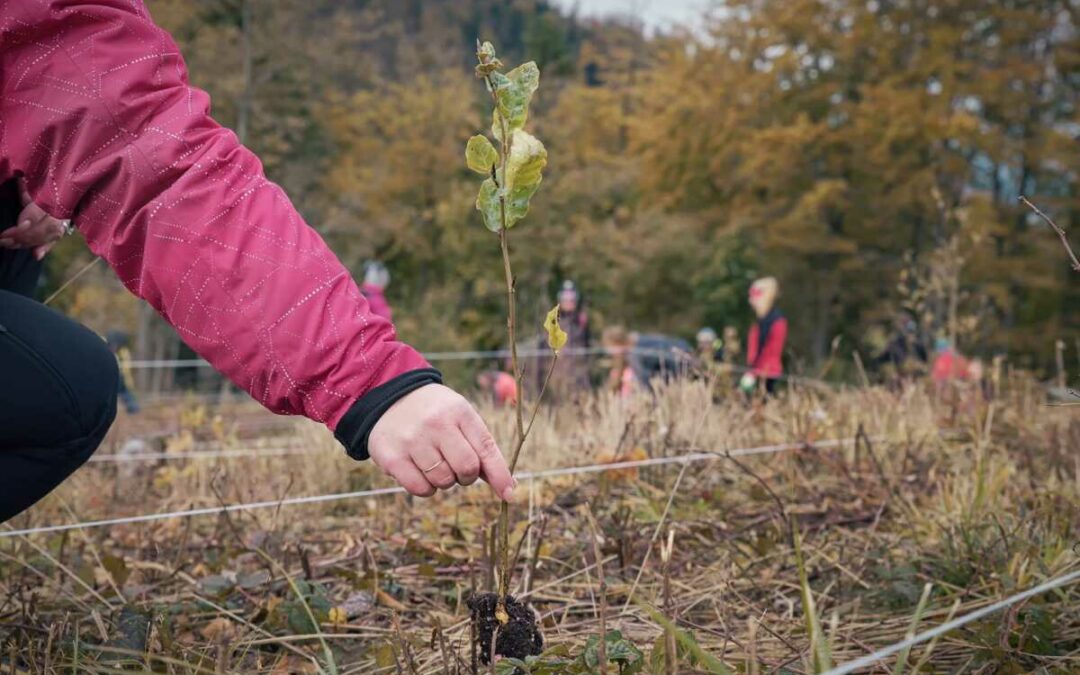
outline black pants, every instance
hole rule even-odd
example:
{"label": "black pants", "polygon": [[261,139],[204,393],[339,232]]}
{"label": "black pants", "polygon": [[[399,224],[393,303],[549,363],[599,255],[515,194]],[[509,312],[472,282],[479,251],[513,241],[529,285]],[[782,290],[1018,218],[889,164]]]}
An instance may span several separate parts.
{"label": "black pants", "polygon": [[[119,374],[115,358],[97,334],[30,298],[42,269],[29,250],[0,250],[0,522],[8,520],[41,499],[90,458],[103,439],[115,417]],[[15,182],[0,185],[0,231],[13,225],[21,209]]]}

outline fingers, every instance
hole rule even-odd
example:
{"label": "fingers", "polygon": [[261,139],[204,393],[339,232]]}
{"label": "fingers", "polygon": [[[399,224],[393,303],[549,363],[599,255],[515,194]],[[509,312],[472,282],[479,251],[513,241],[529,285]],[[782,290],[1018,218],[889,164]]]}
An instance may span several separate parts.
{"label": "fingers", "polygon": [[436,492],[436,488],[430,483],[420,469],[415,466],[413,462],[403,457],[390,462],[382,468],[388,473],[403,487],[411,494],[420,497],[430,497]]}
{"label": "fingers", "polygon": [[370,458],[414,495],[429,496],[437,489],[448,489],[457,484],[469,485],[481,478],[488,482],[497,496],[505,500],[511,500],[514,483],[502,454],[480,416],[464,398],[442,385],[429,384],[405,395],[384,412],[370,432],[367,447]]}
{"label": "fingers", "polygon": [[41,261],[44,257],[54,246],[56,242],[55,241],[37,247],[34,249],[33,254],[36,260]]}
{"label": "fingers", "polygon": [[61,221],[51,217],[35,204],[31,203],[23,208],[16,221],[16,226],[0,233],[0,246],[7,248],[34,248],[54,243],[63,235],[64,227]]}
{"label": "fingers", "polygon": [[30,203],[22,209],[17,220],[17,229],[22,229],[38,227],[44,227],[51,218],[43,209],[36,204]]}
{"label": "fingers", "polygon": [[506,501],[511,501],[513,492],[514,482],[505,460],[496,443],[483,421],[470,405],[465,413],[460,416],[459,427],[479,460],[483,478],[491,487],[497,496]]}
{"label": "fingers", "polygon": [[438,449],[430,447],[423,450],[415,450],[412,455],[412,461],[416,468],[422,473],[429,483],[440,489],[448,489],[457,484],[457,478],[453,469]]}
{"label": "fingers", "polygon": [[464,486],[472,485],[479,478],[481,470],[480,460],[475,451],[458,427],[456,426],[443,437],[441,449],[442,454],[456,478],[456,482]]}
{"label": "fingers", "polygon": [[26,181],[24,176],[19,176],[17,182],[21,204],[24,207],[33,203],[33,200],[28,191]]}

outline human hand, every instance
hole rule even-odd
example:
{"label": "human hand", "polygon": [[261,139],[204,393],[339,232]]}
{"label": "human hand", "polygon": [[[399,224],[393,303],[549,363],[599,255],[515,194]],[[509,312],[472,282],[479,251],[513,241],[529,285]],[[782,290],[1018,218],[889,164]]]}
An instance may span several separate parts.
{"label": "human hand", "polygon": [[21,177],[18,181],[20,198],[23,208],[16,221],[16,226],[0,232],[0,248],[13,249],[32,248],[34,257],[40,261],[68,230],[70,222],[57,219],[44,212],[32,199],[26,189],[25,182]]}
{"label": "human hand", "polygon": [[438,489],[448,489],[457,484],[470,485],[480,478],[484,479],[500,499],[510,501],[515,482],[498,447],[480,416],[462,396],[442,385],[430,384],[417,389],[400,399],[383,414],[370,433],[368,447],[370,458],[414,496],[430,497]]}

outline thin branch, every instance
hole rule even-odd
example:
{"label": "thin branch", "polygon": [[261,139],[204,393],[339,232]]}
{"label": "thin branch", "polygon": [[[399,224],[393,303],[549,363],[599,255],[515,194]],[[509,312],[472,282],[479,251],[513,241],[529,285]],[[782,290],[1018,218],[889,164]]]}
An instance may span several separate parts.
{"label": "thin branch", "polygon": [[1026,198],[1025,196],[1021,195],[1018,200],[1029,207],[1033,212],[1044,220],[1058,235],[1063,245],[1071,260],[1072,266],[1074,271],[1080,272],[1080,261],[1071,247],[1064,229],[1059,226],[1047,215]]}
{"label": "thin branch", "polygon": [[520,452],[525,440],[531,431],[539,410],[545,393],[557,363],[559,353],[555,351],[530,417],[530,420],[523,433],[513,453],[509,467],[512,474],[514,472]]}

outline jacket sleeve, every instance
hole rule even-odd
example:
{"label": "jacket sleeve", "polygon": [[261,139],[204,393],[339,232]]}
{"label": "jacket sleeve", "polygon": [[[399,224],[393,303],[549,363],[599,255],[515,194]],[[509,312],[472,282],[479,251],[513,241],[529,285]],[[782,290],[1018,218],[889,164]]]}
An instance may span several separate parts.
{"label": "jacket sleeve", "polygon": [[758,323],[754,323],[749,330],[747,340],[747,366],[752,368],[756,365],[758,358],[758,350],[759,334],[760,328]]}
{"label": "jacket sleeve", "polygon": [[755,362],[755,374],[768,377],[776,377],[782,374],[782,359],[783,351],[786,341],[788,327],[786,318],[780,318],[775,321],[770,329],[760,353]]}
{"label": "jacket sleeve", "polygon": [[[23,173],[34,200],[53,216],[73,219],[94,253],[105,259],[128,289],[151,304],[195,351],[273,412],[304,415],[334,428],[354,456],[366,456],[366,431],[395,398],[439,377],[416,351],[397,340],[391,323],[373,314],[350,275],[316,232],[305,223],[280,188],[266,179],[258,159],[209,116],[209,96],[189,85],[185,65],[172,38],[154,24],[142,3],[129,0],[8,0],[0,4],[0,179]],[[337,428],[348,412],[348,429]]]}

